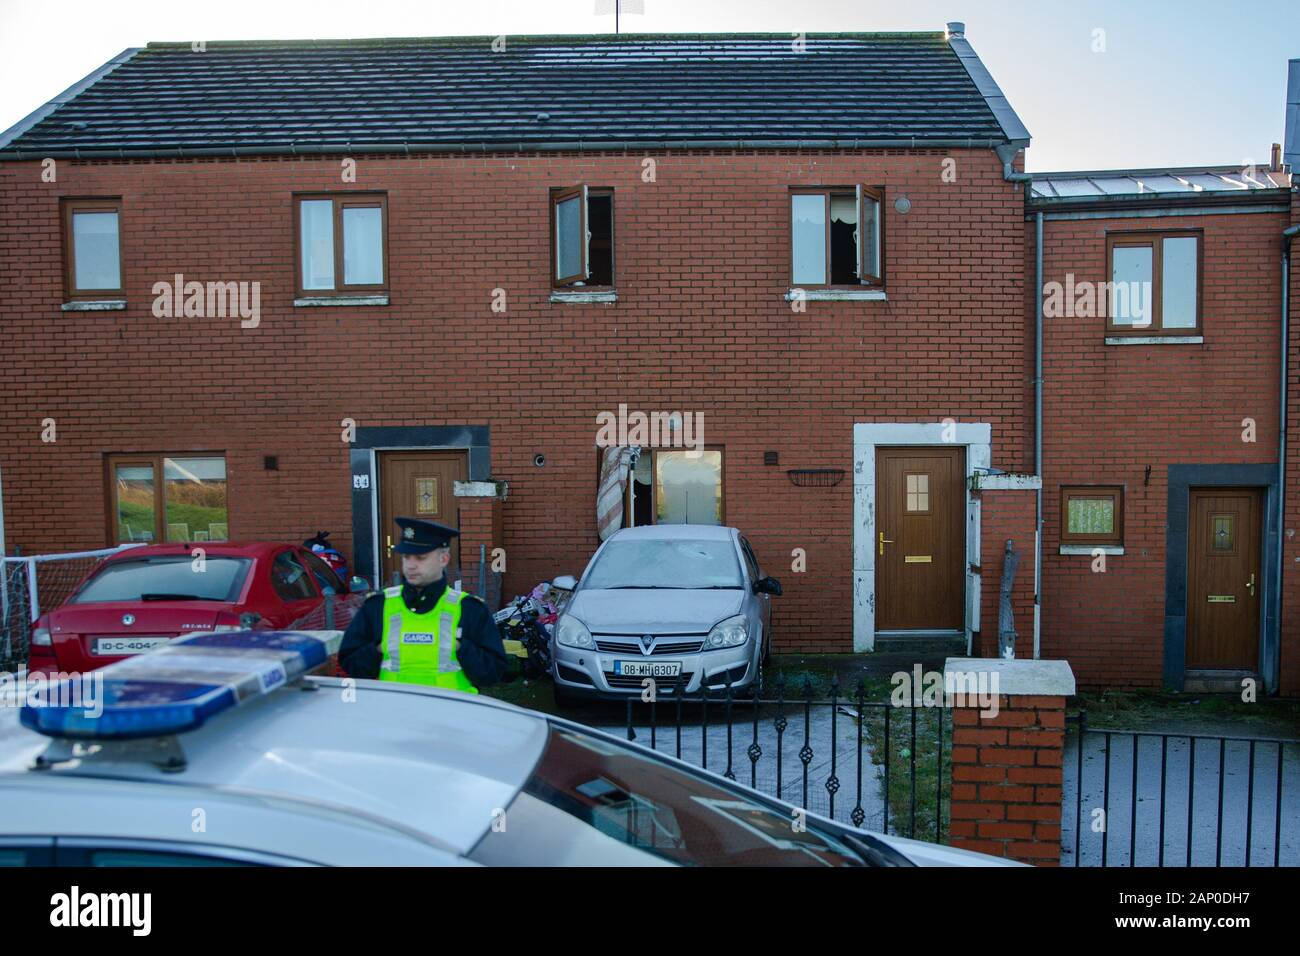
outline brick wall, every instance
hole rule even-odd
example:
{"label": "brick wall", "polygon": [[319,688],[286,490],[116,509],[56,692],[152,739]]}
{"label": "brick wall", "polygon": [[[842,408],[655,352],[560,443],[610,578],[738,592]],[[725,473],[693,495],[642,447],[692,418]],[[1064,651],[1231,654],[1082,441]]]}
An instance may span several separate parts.
{"label": "brick wall", "polygon": [[[1167,467],[1171,464],[1257,464],[1277,461],[1281,282],[1279,265],[1285,213],[1049,221],[1044,222],[1044,283],[1108,279],[1105,238],[1107,230],[1203,229],[1203,344],[1105,346],[1105,318],[1044,318],[1044,499],[1042,656],[1069,658],[1081,686],[1152,687],[1161,684],[1165,616]],[[1091,555],[1060,555],[1060,486],[1073,484],[1112,484],[1124,487],[1124,555],[1107,555],[1104,573],[1094,572]],[[1282,656],[1294,692],[1300,637],[1290,625]],[[1256,421],[1255,443],[1242,442],[1244,417]],[[1033,222],[1028,223],[1027,275],[1033,275]],[[1296,512],[1289,508],[1288,526],[1296,526]]]}
{"label": "brick wall", "polygon": [[998,696],[998,713],[991,717],[983,716],[978,706],[955,706],[952,711],[951,792],[950,844],[956,847],[1045,866],[1058,866],[1060,855],[1065,699],[1061,696],[1002,695]]}
{"label": "brick wall", "polygon": [[[123,451],[212,451],[227,456],[232,537],[299,540],[324,527],[346,552],[351,522],[348,456],[339,421],[351,417],[359,426],[485,424],[491,428],[492,476],[511,483],[503,514],[508,594],[583,566],[594,547],[595,415],[625,402],[630,409],[704,412],[706,442],[725,445],[726,521],[743,529],[786,594],[773,602],[777,650],[846,651],[851,647],[852,481],[830,488],[793,488],[785,468],[851,467],[853,422],[982,421],[993,425],[995,467],[1023,471],[1029,432],[1022,198],[990,151],[957,151],[957,182],[941,180],[944,151],[718,152],[657,155],[656,182],[642,182],[642,155],[615,153],[358,158],[356,183],[342,184],[338,159],[59,162],[57,183],[42,182],[40,163],[0,163],[0,308],[9,359],[0,369],[0,451],[8,544],[32,552],[102,546],[107,536],[103,455]],[[810,303],[798,314],[788,304],[789,186],[884,184],[888,302]],[[382,308],[294,308],[293,191],[386,190],[392,305]],[[550,305],[547,189],[579,182],[615,188],[616,305]],[[61,313],[60,196],[122,196],[126,311]],[[260,281],[263,319],[255,330],[233,319],[158,319],[151,314],[152,285],[177,273],[195,281]],[[807,551],[807,573],[790,573],[791,549]],[[58,442],[40,442],[41,419],[58,422]],[[497,288],[508,294],[505,315],[489,309]],[[899,193],[913,201],[905,217],[892,208]],[[780,467],[762,465],[765,450],[780,452]],[[278,455],[280,471],[261,470],[267,454]]]}
{"label": "brick wall", "polygon": [[1019,557],[1012,588],[1012,609],[1016,634],[1015,655],[1021,659],[1033,658],[1034,588],[1034,540],[1035,492],[1031,490],[996,489],[979,491],[981,502],[981,629],[971,653],[981,656],[996,657],[999,652],[999,623],[1000,593],[1006,541],[1011,540]]}

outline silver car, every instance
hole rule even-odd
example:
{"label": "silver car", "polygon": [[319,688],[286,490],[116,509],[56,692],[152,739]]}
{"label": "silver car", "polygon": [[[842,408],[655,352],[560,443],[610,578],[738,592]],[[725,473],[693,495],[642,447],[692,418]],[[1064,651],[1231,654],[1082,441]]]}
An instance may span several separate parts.
{"label": "silver car", "polygon": [[571,578],[556,578],[556,586],[575,588],[554,629],[553,672],[557,700],[639,697],[652,682],[657,696],[724,692],[729,682],[734,695],[761,688],[762,667],[770,651],[770,597],[781,594],[780,582],[764,575],[748,542],[736,528],[692,525],[657,525],[619,530],[601,545],[576,586]]}

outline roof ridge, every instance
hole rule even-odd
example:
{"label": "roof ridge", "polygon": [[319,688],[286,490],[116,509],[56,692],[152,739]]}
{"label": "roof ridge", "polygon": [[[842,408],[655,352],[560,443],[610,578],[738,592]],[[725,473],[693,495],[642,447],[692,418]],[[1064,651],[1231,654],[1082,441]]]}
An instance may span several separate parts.
{"label": "roof ridge", "polygon": [[[772,32],[569,34],[542,34],[448,35],[397,37],[317,38],[225,40],[204,41],[205,50],[276,47],[299,48],[351,46],[390,46],[436,44],[453,45],[475,41],[489,44],[503,35],[509,42],[547,42],[564,41],[576,43],[627,42],[677,40],[789,40],[801,35],[806,39],[923,39],[947,41],[944,31],[866,31],[838,32]],[[192,49],[195,41],[150,41],[143,51]]]}

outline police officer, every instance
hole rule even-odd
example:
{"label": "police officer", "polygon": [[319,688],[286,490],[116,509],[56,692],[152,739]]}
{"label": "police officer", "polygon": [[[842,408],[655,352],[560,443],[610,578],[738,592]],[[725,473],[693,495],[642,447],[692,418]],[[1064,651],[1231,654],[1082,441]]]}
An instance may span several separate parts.
{"label": "police officer", "polygon": [[505,673],[507,659],[500,635],[487,605],[473,595],[450,588],[443,575],[450,559],[450,541],[460,533],[455,529],[421,519],[398,517],[399,543],[392,550],[402,556],[403,586],[391,587],[367,599],[346,629],[339,651],[339,664],[350,677],[416,683],[476,693],[478,688],[498,682]]}

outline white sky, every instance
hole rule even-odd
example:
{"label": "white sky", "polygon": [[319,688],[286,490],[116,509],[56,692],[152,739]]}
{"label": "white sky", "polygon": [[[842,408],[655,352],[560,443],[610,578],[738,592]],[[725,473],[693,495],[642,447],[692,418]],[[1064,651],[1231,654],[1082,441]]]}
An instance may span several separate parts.
{"label": "white sky", "polygon": [[[942,29],[949,19],[967,22],[967,36],[1034,137],[1027,164],[1030,170],[1213,164],[1267,163],[1269,145],[1283,138],[1286,59],[1300,56],[1300,20],[1293,0],[1243,7],[1217,0],[909,0],[904,4],[862,0],[641,0],[645,14],[623,16],[623,32],[804,32]],[[161,40],[194,40],[613,32],[613,16],[596,16],[597,0],[213,0],[0,0],[0,127],[2,131],[128,47]],[[1095,51],[1099,29],[1104,32],[1105,51]]]}

